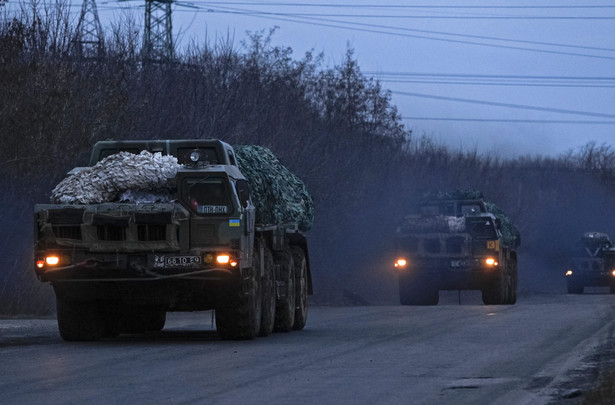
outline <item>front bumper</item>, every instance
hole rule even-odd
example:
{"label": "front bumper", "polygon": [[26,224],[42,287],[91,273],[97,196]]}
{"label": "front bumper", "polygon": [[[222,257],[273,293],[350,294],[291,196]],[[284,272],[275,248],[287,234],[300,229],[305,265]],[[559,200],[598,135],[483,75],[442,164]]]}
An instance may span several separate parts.
{"label": "front bumper", "polygon": [[484,262],[484,258],[437,258],[439,259],[415,260],[411,260],[407,267],[400,271],[400,278],[405,281],[411,281],[415,279],[428,280],[431,285],[437,285],[439,290],[457,290],[461,289],[465,290],[482,289],[492,284],[497,281],[501,274],[501,265],[493,266],[487,266]]}

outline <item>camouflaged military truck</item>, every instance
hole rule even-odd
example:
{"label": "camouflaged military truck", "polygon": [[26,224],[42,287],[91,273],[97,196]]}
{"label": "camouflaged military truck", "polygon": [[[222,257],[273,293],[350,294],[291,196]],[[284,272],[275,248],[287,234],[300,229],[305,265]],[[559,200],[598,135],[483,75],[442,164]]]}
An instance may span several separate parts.
{"label": "camouflaged military truck", "polygon": [[587,232],[580,238],[575,247],[573,256],[566,272],[567,288],[569,294],[583,294],[585,286],[609,286],[611,295],[615,293],[615,248],[607,234],[598,232]]}
{"label": "camouflaged military truck", "polygon": [[[307,297],[312,291],[307,242],[303,232],[310,227],[313,216],[312,201],[302,182],[280,164],[269,150],[255,146],[232,147],[225,142],[211,140],[195,140],[98,142],[93,148],[89,168],[74,169],[62,187],[56,187],[55,203],[35,205],[35,272],[39,279],[52,285],[56,295],[58,327],[62,338],[67,341],[95,340],[120,334],[162,330],[168,311],[215,310],[217,332],[223,339],[250,339],[277,331],[301,330],[307,320]],[[144,163],[136,164],[134,158],[153,156],[151,171],[156,190],[117,190],[119,184],[142,184]],[[178,167],[167,180],[156,168],[163,155]]]}
{"label": "camouflaged military truck", "polygon": [[517,248],[520,243],[519,233],[506,216],[494,205],[483,200],[481,192],[430,193],[417,207],[417,212],[406,217],[397,229],[396,242],[397,257],[395,267],[399,273],[399,290],[401,305],[437,305],[439,298],[439,290],[481,290],[483,302],[489,305],[510,305],[516,303],[517,273]]}

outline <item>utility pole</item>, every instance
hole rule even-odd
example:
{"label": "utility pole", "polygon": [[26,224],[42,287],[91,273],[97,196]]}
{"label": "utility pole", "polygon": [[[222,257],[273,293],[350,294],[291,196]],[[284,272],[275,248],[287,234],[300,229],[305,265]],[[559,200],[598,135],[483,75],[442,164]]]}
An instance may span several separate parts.
{"label": "utility pole", "polygon": [[175,55],[172,34],[172,24],[171,7],[173,0],[145,0],[145,29],[144,36],[143,53],[146,58],[157,61],[173,59]]}
{"label": "utility pole", "polygon": [[84,0],[80,17],[77,28],[77,37],[75,40],[75,47],[78,54],[83,57],[89,58],[102,56],[104,52],[104,40],[102,28],[98,14],[95,0]]}

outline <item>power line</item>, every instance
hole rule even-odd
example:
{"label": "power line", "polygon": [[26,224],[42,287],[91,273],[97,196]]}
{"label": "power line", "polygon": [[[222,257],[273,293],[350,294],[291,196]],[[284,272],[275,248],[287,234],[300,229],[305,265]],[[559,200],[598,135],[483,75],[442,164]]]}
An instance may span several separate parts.
{"label": "power line", "polygon": [[491,122],[510,123],[553,124],[566,124],[597,125],[615,125],[615,121],[604,121],[582,120],[541,120],[519,119],[499,119],[467,118],[454,118],[446,117],[448,118],[436,117],[422,117],[402,116],[402,120],[429,121],[444,121],[467,122],[485,122],[483,123]]}
{"label": "power line", "polygon": [[239,5],[262,6],[308,7],[348,8],[376,8],[389,9],[393,8],[410,9],[606,9],[615,8],[613,5],[576,5],[572,6],[568,5],[534,5],[530,6],[508,5],[474,5],[470,6],[458,5],[453,6],[447,5],[393,5],[371,4],[362,5],[360,4],[342,4],[320,3],[299,3],[277,2],[239,2],[217,1],[201,1],[195,0],[194,3],[199,3],[217,5]]}
{"label": "power line", "polygon": [[[401,27],[394,27],[374,24],[358,23],[320,18],[308,17],[297,17],[301,19],[288,18],[278,16],[279,13],[263,12],[225,7],[217,9],[210,8],[206,9],[199,8],[205,12],[232,14],[256,17],[278,21],[282,21],[317,26],[355,31],[388,35],[409,38],[423,39],[443,42],[482,46],[495,48],[517,50],[560,55],[567,56],[584,57],[611,60],[615,60],[615,57],[591,54],[569,52],[516,46],[492,44],[456,39],[439,38],[421,35],[409,34],[402,32],[383,31],[382,29],[404,31],[412,31],[412,29],[408,29]],[[454,34],[441,34],[446,35],[454,36]],[[613,51],[612,49],[602,49],[604,50]],[[354,27],[346,26],[350,25]]]}
{"label": "power line", "polygon": [[441,96],[418,93],[398,91],[391,91],[392,94],[415,97],[433,99],[446,101],[459,102],[492,106],[519,109],[558,113],[574,115],[588,116],[600,118],[615,118],[615,114],[598,113],[574,110],[563,109],[526,105],[507,103],[496,102],[481,100],[470,99]]}
{"label": "power line", "polygon": [[543,83],[513,82],[508,83],[504,82],[483,82],[461,81],[435,81],[425,80],[379,79],[380,82],[385,83],[414,84],[427,84],[450,85],[462,85],[485,86],[508,86],[531,87],[549,87],[572,88],[615,88],[615,84],[611,85],[600,85],[578,84],[568,84],[560,83],[562,84],[552,83],[551,84]]}

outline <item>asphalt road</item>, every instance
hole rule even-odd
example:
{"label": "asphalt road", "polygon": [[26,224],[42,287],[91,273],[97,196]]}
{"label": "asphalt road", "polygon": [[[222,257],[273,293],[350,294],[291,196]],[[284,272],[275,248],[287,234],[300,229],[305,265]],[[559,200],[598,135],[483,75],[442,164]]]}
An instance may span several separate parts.
{"label": "asphalt road", "polygon": [[211,312],[170,314],[163,332],[141,335],[123,335],[118,338],[89,343],[65,343],[60,339],[54,319],[0,319],[0,404],[82,404],[86,403],[141,404],[473,404],[573,403],[579,399],[562,399],[567,394],[574,394],[581,375],[594,368],[605,345],[612,345],[615,329],[615,295],[557,295],[521,297],[516,306],[484,306],[464,296],[465,304],[458,305],[455,293],[445,293],[440,305],[432,307],[375,306],[353,307],[311,307],[304,331],[273,335],[251,341],[220,341],[212,325]]}

